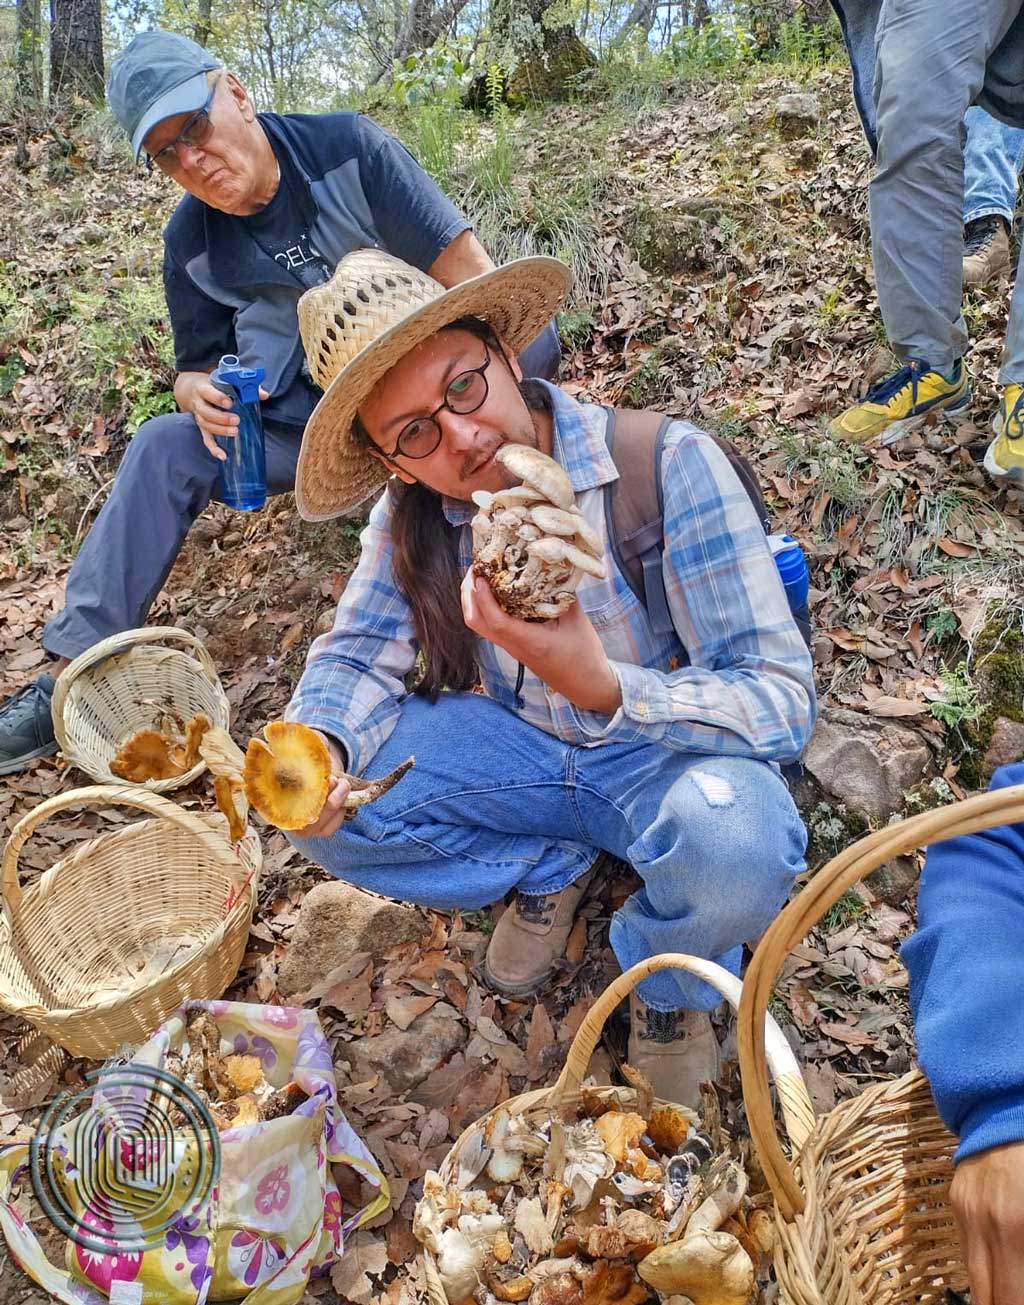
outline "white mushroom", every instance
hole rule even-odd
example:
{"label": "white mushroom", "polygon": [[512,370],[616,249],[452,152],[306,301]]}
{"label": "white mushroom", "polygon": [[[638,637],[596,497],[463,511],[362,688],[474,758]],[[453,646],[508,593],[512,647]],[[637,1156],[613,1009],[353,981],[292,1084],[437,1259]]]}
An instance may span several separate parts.
{"label": "white mushroom", "polygon": [[508,443],[501,447],[495,456],[498,461],[514,476],[523,481],[525,485],[539,491],[543,496],[558,507],[568,509],[574,505],[574,494],[568,474],[556,461],[536,449],[524,445]]}
{"label": "white mushroom", "polygon": [[585,553],[567,540],[557,537],[540,539],[529,546],[527,552],[532,557],[539,557],[554,565],[565,563],[599,579],[605,578],[606,573],[603,565],[600,561]]}
{"label": "white mushroom", "polygon": [[562,466],[538,450],[519,445],[505,445],[497,454],[510,472],[525,483],[496,492],[476,491],[472,497],[479,510],[471,520],[474,570],[488,581],[500,605],[510,614],[528,620],[553,620],[571,608],[577,587],[586,574],[596,579],[604,578],[602,539],[575,507],[571,484]]}
{"label": "white mushroom", "polygon": [[755,1274],[752,1261],[737,1239],[724,1232],[710,1232],[658,1247],[637,1264],[638,1275],[662,1294],[682,1294],[690,1298],[694,1305],[745,1305],[755,1285]]}

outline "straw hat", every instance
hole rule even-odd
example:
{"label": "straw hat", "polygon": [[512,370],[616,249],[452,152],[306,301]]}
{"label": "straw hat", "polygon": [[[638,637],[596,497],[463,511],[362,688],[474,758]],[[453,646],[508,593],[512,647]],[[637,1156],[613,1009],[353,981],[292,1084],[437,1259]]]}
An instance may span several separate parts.
{"label": "straw hat", "polygon": [[526,257],[447,289],[427,274],[378,249],[363,249],[342,257],[330,282],[305,292],[298,303],[299,327],[312,378],[325,392],[305,427],[296,474],[296,497],[300,515],[311,522],[333,518],[361,502],[388,479],[388,471],[352,434],[352,422],[358,408],[379,380],[408,352],[446,325],[465,315],[485,318],[517,353],[536,337],[562,303],[572,281],[568,267],[550,257]]}

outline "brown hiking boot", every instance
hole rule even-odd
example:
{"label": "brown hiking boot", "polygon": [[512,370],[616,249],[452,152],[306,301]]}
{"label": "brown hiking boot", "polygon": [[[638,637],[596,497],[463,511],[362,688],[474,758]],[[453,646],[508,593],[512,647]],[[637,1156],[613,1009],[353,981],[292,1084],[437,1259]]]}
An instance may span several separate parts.
{"label": "brown hiking boot", "polygon": [[630,995],[630,1031],[627,1057],[630,1065],[644,1074],[652,1083],[656,1096],[696,1110],[700,1105],[700,1083],[716,1081],[720,1067],[719,1046],[707,1012],[682,1009],[669,1012],[656,1011],[649,1007],[633,991]]}
{"label": "brown hiking boot", "polygon": [[563,955],[577,910],[600,860],[560,892],[546,896],[517,892],[497,923],[488,945],[483,966],[483,977],[488,986],[502,995],[519,998],[531,995],[541,987]]}
{"label": "brown hiking boot", "polygon": [[1009,231],[1006,223],[1001,216],[993,214],[970,221],[964,229],[963,288],[979,287],[1006,276],[1010,267],[1010,254]]}

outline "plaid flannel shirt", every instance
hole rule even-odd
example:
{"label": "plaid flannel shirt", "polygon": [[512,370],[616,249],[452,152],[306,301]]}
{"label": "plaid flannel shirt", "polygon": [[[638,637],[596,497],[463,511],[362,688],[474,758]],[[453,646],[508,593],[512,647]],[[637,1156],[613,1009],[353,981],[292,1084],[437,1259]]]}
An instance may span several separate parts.
{"label": "plaid flannel shirt", "polygon": [[[686,421],[674,421],[665,438],[662,468],[664,499],[664,579],[675,632],[660,637],[653,632],[644,609],[613,562],[603,488],[618,477],[604,438],[605,412],[599,405],[583,405],[549,385],[554,415],[554,457],[569,473],[578,506],[605,542],[606,580],[583,577],[577,596],[596,629],[621,686],[622,706],[611,716],[578,709],[527,670],[518,698],[515,691],[519,664],[489,641],[477,639],[477,662],[483,688],[491,698],[569,744],[586,746],[647,739],[687,753],[737,755],[778,762],[798,759],[814,726],[815,704],[811,658],[796,626],[760,521],[726,457],[709,437]],[[361,558],[339,602],[333,629],[315,640],[286,714],[336,738],[347,749],[349,771],[360,775],[395,725],[418,648],[408,603],[393,578],[389,496],[386,490],[374,507],[361,537]],[[441,507],[450,523],[461,525],[460,558],[464,569],[471,565],[471,504],[444,497]]]}

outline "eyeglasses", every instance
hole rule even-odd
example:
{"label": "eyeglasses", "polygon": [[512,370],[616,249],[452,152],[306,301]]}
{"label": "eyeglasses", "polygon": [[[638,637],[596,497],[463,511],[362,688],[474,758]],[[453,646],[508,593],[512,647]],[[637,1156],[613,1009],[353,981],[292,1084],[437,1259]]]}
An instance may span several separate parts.
{"label": "eyeglasses", "polygon": [[444,401],[428,416],[417,418],[410,422],[401,430],[394,449],[387,453],[382,452],[386,458],[392,459],[399,454],[409,459],[421,459],[430,456],[441,443],[442,430],[435,417],[446,409],[456,414],[465,415],[478,410],[488,398],[488,384],[485,373],[491,362],[491,356],[485,344],[485,361],[480,367],[464,371],[455,376],[446,387]]}
{"label": "eyeglasses", "polygon": [[203,106],[192,114],[186,121],[180,133],[172,140],[153,155],[146,154],[146,168],[151,170],[154,163],[163,171],[167,172],[179,165],[180,158],[176,149],[180,143],[194,148],[202,146],[208,139],[213,129],[210,111],[220,78],[219,74],[213,82],[208,96]]}

